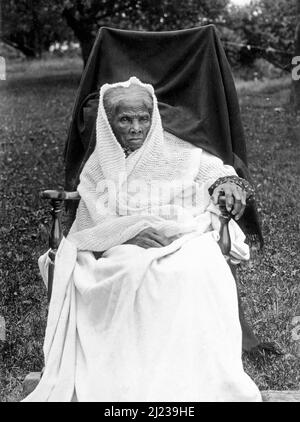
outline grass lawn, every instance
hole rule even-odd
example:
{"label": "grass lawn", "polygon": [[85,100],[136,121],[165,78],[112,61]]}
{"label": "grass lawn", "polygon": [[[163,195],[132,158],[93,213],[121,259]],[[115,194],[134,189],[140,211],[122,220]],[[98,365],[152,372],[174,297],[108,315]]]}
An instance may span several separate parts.
{"label": "grass lawn", "polygon": [[[42,345],[46,323],[47,301],[45,288],[42,283],[36,260],[47,249],[47,226],[50,220],[47,204],[40,200],[38,194],[42,189],[63,187],[63,168],[62,155],[82,64],[78,60],[72,59],[63,65],[60,61],[44,65],[33,62],[29,65],[20,64],[7,66],[7,81],[0,81],[0,158],[1,162],[0,191],[1,210],[0,215],[0,315],[6,320],[6,342],[2,344],[2,355],[0,359],[0,401],[18,401],[21,397],[21,384],[24,377],[29,371],[39,371],[43,365]],[[298,238],[299,226],[297,219],[299,196],[297,180],[299,173],[299,137],[296,120],[288,111],[289,80],[285,79],[274,83],[246,84],[241,81],[237,82],[248,147],[249,162],[255,185],[265,241],[264,253],[254,253],[252,261],[243,265],[240,288],[247,315],[258,335],[265,341],[273,340],[286,352],[282,357],[267,356],[255,362],[244,357],[245,368],[261,389],[299,389],[300,379],[300,340],[292,321],[294,317],[300,315],[299,294],[299,242]]]}

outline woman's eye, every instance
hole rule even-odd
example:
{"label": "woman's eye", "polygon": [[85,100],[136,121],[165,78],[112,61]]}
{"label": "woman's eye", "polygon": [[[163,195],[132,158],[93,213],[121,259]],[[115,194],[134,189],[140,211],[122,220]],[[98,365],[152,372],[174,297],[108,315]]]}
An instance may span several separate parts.
{"label": "woman's eye", "polygon": [[149,117],[148,116],[144,116],[143,118],[142,116],[142,121],[144,122],[148,122],[149,121]]}
{"label": "woman's eye", "polygon": [[125,116],[121,118],[120,121],[123,122],[127,122],[128,121],[128,117],[125,117]]}

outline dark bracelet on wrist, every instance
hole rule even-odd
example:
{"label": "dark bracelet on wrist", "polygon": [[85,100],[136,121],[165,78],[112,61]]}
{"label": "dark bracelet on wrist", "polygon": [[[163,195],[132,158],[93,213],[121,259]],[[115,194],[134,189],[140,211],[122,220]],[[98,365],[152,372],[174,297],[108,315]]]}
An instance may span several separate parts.
{"label": "dark bracelet on wrist", "polygon": [[246,180],[237,176],[233,175],[231,176],[225,176],[218,179],[209,187],[208,191],[210,195],[212,195],[214,190],[220,185],[227,182],[232,183],[238,186],[244,190],[246,191],[247,199],[251,197],[254,197],[255,193],[254,189],[250,183]]}

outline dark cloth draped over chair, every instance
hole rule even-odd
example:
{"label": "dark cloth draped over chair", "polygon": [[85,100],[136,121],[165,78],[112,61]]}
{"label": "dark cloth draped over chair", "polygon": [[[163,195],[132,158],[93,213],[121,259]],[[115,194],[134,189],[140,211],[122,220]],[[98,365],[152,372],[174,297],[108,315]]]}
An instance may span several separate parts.
{"label": "dark cloth draped over chair", "polygon": [[[221,158],[225,164],[233,165],[239,176],[251,181],[247,165],[246,147],[237,95],[230,67],[214,26],[209,25],[192,29],[164,32],[149,32],[127,31],[103,27],[99,31],[80,82],[65,150],[65,190],[76,190],[81,172],[85,163],[94,149],[96,138],[96,120],[100,87],[105,83],[112,83],[126,80],[135,75],[142,81],[153,85],[157,96],[164,129],[169,132]],[[250,204],[239,224],[249,238],[256,239],[263,243],[255,205]],[[243,332],[243,349],[252,350],[259,342],[246,322],[240,306],[240,319]]]}
{"label": "dark cloth draped over chair", "polygon": [[[247,165],[247,158],[245,141],[236,91],[230,67],[223,48],[213,25],[179,31],[159,32],[145,32],[118,30],[104,27],[100,29],[89,58],[78,90],[65,152],[66,174],[66,189],[72,190],[76,189],[81,170],[94,148],[95,142],[95,121],[97,113],[99,88],[105,83],[112,83],[126,80],[131,76],[136,76],[142,81],[153,85],[157,96],[164,129],[192,144],[196,145],[221,158],[225,164],[233,165],[239,176],[251,181]],[[255,205],[250,205],[240,223],[249,238],[254,236],[262,242],[262,238]]]}

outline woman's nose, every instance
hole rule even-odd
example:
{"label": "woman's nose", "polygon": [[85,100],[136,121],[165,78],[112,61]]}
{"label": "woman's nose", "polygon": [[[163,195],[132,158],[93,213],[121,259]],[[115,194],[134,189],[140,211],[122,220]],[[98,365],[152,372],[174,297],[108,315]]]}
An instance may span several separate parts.
{"label": "woman's nose", "polygon": [[132,121],[132,125],[130,130],[133,132],[137,133],[141,133],[142,130],[139,122],[137,119],[135,119]]}

